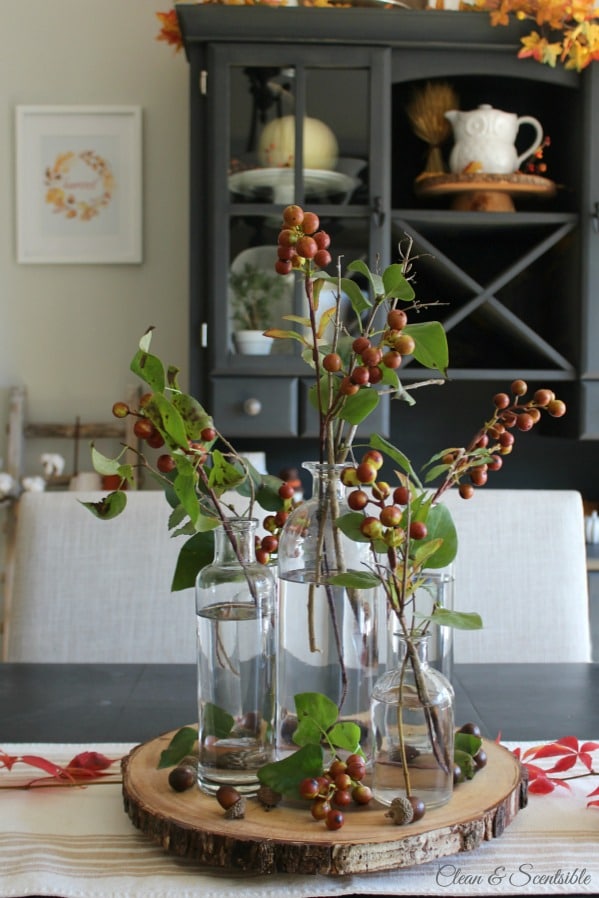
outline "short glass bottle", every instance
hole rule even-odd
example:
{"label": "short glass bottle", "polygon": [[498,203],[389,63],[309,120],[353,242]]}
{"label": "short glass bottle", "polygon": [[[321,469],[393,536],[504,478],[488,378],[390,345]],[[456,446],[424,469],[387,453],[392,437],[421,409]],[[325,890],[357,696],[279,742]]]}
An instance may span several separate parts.
{"label": "short glass bottle", "polygon": [[372,694],[371,713],[374,744],[373,787],[374,798],[388,807],[395,797],[414,795],[422,799],[427,809],[442,806],[450,800],[453,789],[454,692],[449,680],[429,665],[427,658],[429,634],[419,634],[406,639],[402,634],[396,638],[399,651],[398,666],[386,672],[376,684]]}
{"label": "short glass bottle", "polygon": [[275,712],[276,600],[276,582],[269,568],[255,560],[255,534],[257,521],[244,518],[233,518],[215,529],[214,560],[199,572],[196,582],[197,671],[199,736],[198,784],[203,791],[213,794],[223,785],[233,785],[241,794],[256,794],[260,784],[257,777],[259,768],[274,759]]}

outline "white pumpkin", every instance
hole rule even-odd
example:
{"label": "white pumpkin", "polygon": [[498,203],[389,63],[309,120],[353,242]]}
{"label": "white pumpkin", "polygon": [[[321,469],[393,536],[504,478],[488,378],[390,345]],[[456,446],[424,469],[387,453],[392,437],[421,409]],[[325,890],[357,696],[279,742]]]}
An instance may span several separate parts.
{"label": "white pumpkin", "polygon": [[[260,136],[258,151],[260,164],[264,167],[290,167],[294,165],[295,138],[295,118],[291,114],[273,120],[266,124]],[[338,157],[338,143],[332,130],[323,122],[317,119],[306,117],[303,121],[303,146],[304,168],[309,169],[331,170],[335,168]]]}

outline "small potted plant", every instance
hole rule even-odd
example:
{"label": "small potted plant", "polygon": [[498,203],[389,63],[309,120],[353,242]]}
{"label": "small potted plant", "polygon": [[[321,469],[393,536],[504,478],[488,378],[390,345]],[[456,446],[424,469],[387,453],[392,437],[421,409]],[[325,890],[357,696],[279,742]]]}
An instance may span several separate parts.
{"label": "small potted plant", "polygon": [[241,270],[231,271],[229,279],[231,294],[231,317],[236,328],[234,338],[237,351],[244,354],[256,355],[269,354],[273,343],[272,338],[264,336],[264,332],[272,323],[272,310],[274,305],[283,298],[285,291],[285,284],[277,275],[250,263],[246,263]]}

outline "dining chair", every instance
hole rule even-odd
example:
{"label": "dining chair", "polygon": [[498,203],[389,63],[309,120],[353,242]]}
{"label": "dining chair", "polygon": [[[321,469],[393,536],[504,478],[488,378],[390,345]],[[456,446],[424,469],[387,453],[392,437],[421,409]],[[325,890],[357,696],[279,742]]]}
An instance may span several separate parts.
{"label": "dining chair", "polygon": [[57,662],[195,662],[195,614],[193,589],[171,593],[171,582],[182,538],[170,538],[167,527],[169,509],[161,490],[131,491],[124,514],[107,522],[94,517],[77,499],[97,499],[102,495],[61,491],[23,494],[17,504],[10,590],[5,605],[4,661]]}
{"label": "dining chair", "polygon": [[451,512],[458,532],[458,553],[454,563],[455,581],[455,606],[459,611],[479,611],[484,621],[481,631],[454,631],[454,660],[458,663],[519,662],[587,662],[591,660],[588,589],[582,496],[575,490],[490,489],[477,489],[472,499],[464,500],[452,489],[442,499]]}

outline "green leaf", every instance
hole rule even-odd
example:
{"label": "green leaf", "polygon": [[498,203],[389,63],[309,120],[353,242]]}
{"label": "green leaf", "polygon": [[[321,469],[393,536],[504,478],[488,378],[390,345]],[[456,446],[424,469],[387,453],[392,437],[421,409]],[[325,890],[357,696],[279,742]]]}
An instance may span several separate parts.
{"label": "green leaf", "polygon": [[130,370],[144,381],[150,387],[152,391],[160,393],[164,390],[166,382],[164,367],[160,359],[144,350],[140,349],[133,358],[130,365]]}
{"label": "green leaf", "polygon": [[483,624],[482,619],[478,613],[474,612],[461,612],[455,611],[445,608],[439,607],[427,618],[423,618],[424,620],[429,619],[433,622],[441,626],[446,626],[462,630],[478,630],[483,628]]}
{"label": "green leaf", "polygon": [[224,739],[228,737],[235,722],[233,716],[218,706],[208,701],[204,707],[202,724],[203,736],[209,735],[214,736],[220,739]]}
{"label": "green leaf", "polygon": [[201,437],[201,433],[204,428],[213,426],[213,421],[211,416],[207,413],[199,402],[194,398],[184,393],[174,393],[172,397],[172,404],[179,414],[184,425],[186,435],[189,440],[199,440]]}
{"label": "green leaf", "polygon": [[127,501],[126,493],[120,490],[111,493],[97,502],[77,500],[99,519],[108,520],[115,518],[122,513],[126,505]]}
{"label": "green leaf", "polygon": [[197,575],[200,569],[212,562],[214,553],[214,533],[210,530],[203,532],[198,532],[184,543],[179,553],[171,586],[172,592],[194,587]]}
{"label": "green leaf", "polygon": [[199,501],[196,491],[196,479],[194,473],[177,468],[177,473],[173,481],[173,487],[177,497],[195,527],[200,511]]}
{"label": "green leaf", "polygon": [[450,564],[456,557],[458,548],[458,535],[450,512],[444,504],[441,502],[430,507],[426,516],[427,540],[441,539],[442,543],[435,553],[427,561],[427,567],[435,569],[444,567]]}
{"label": "green leaf", "polygon": [[363,275],[369,282],[371,290],[375,297],[383,297],[385,294],[385,289],[383,279],[378,275],[372,272],[364,261],[358,259],[351,262],[348,266],[348,271],[355,272]]}
{"label": "green leaf", "polygon": [[454,736],[454,749],[464,752],[472,756],[476,755],[480,749],[482,744],[482,739],[469,733],[456,732]]}
{"label": "green leaf", "polygon": [[426,562],[428,562],[437,551],[439,551],[443,544],[443,540],[439,538],[435,539],[431,539],[427,538],[426,540],[413,541],[412,544],[414,548],[413,554],[414,562],[421,568],[433,566]]}
{"label": "green leaf", "polygon": [[168,746],[161,753],[158,765],[158,769],[177,765],[188,755],[193,753],[195,743],[198,738],[198,732],[196,728],[188,727],[183,727],[175,733]]}
{"label": "green leaf", "polygon": [[369,542],[368,537],[364,536],[360,530],[360,526],[365,517],[359,512],[348,512],[336,519],[335,523],[338,527],[347,537],[355,542]]}
{"label": "green leaf", "polygon": [[392,264],[385,269],[382,276],[384,285],[385,296],[389,298],[398,298],[404,301],[409,302],[413,300],[415,296],[415,292],[411,285],[404,276],[403,269],[400,264]]}
{"label": "green leaf", "polygon": [[352,309],[357,318],[372,307],[372,303],[364,294],[357,283],[353,280],[349,278],[341,278],[341,288],[348,298],[352,307]]}
{"label": "green leaf", "polygon": [[421,486],[420,482],[413,468],[409,459],[404,454],[385,439],[377,434],[372,434],[369,444],[371,448],[377,449],[390,458],[394,462],[399,465],[402,470],[419,486]]}
{"label": "green leaf", "polygon": [[115,459],[109,458],[97,450],[92,443],[91,450],[91,458],[94,469],[99,474],[104,476],[117,475],[120,467],[120,462],[118,458]]}
{"label": "green leaf", "polygon": [[267,475],[262,478],[262,481],[256,492],[256,500],[261,507],[265,510],[271,512],[280,511],[283,507],[284,503],[278,492],[282,482],[281,479],[272,475]]}
{"label": "green leaf", "polygon": [[286,758],[263,766],[258,771],[258,778],[262,785],[268,786],[272,789],[290,798],[300,798],[298,787],[302,780],[307,777],[316,777],[321,775],[323,771],[323,751],[320,745],[306,744]]}
{"label": "green leaf", "polygon": [[333,585],[347,588],[360,589],[369,589],[377,587],[380,583],[379,578],[374,574],[369,572],[363,571],[350,570],[332,577],[328,582]]}
{"label": "green leaf", "polygon": [[[294,741],[299,745],[320,740],[322,733],[327,731],[337,721],[338,713],[337,705],[324,694],[311,692],[295,694],[294,698],[298,722],[298,726],[293,737]],[[318,739],[307,737],[315,732],[314,725],[319,729]]]}
{"label": "green leaf", "polygon": [[[291,339],[295,340],[303,345],[308,345],[306,339],[296,331],[271,328],[265,332],[267,336],[276,339]],[[288,315],[290,316],[283,316],[285,320],[290,320],[300,324],[305,327],[310,327],[310,320],[296,316]]]}
{"label": "green leaf", "polygon": [[217,450],[213,450],[212,455],[212,467],[210,468],[208,480],[209,485],[219,496],[228,490],[234,490],[245,480],[246,475],[228,461],[222,453]]}
{"label": "green leaf", "polygon": [[355,753],[360,749],[360,741],[361,731],[359,725],[351,721],[343,721],[335,724],[327,733],[328,738],[335,747]]}
{"label": "green leaf", "polygon": [[188,440],[186,427],[182,417],[175,405],[162,393],[155,392],[144,408],[146,414],[159,429],[168,436],[171,441],[184,450],[188,449]]}
{"label": "green leaf", "polygon": [[429,483],[447,472],[452,465],[446,464],[441,465],[437,465],[431,468],[427,473],[425,477],[425,483]]}
{"label": "green leaf", "polygon": [[339,414],[340,418],[353,425],[358,425],[370,415],[378,405],[380,401],[380,397],[378,392],[371,388],[362,388],[356,393],[347,397]]}
{"label": "green leaf", "polygon": [[415,341],[413,356],[418,362],[428,368],[437,369],[446,376],[449,362],[449,353],[446,334],[442,325],[436,321],[411,324],[404,327],[403,333],[411,335]]}

